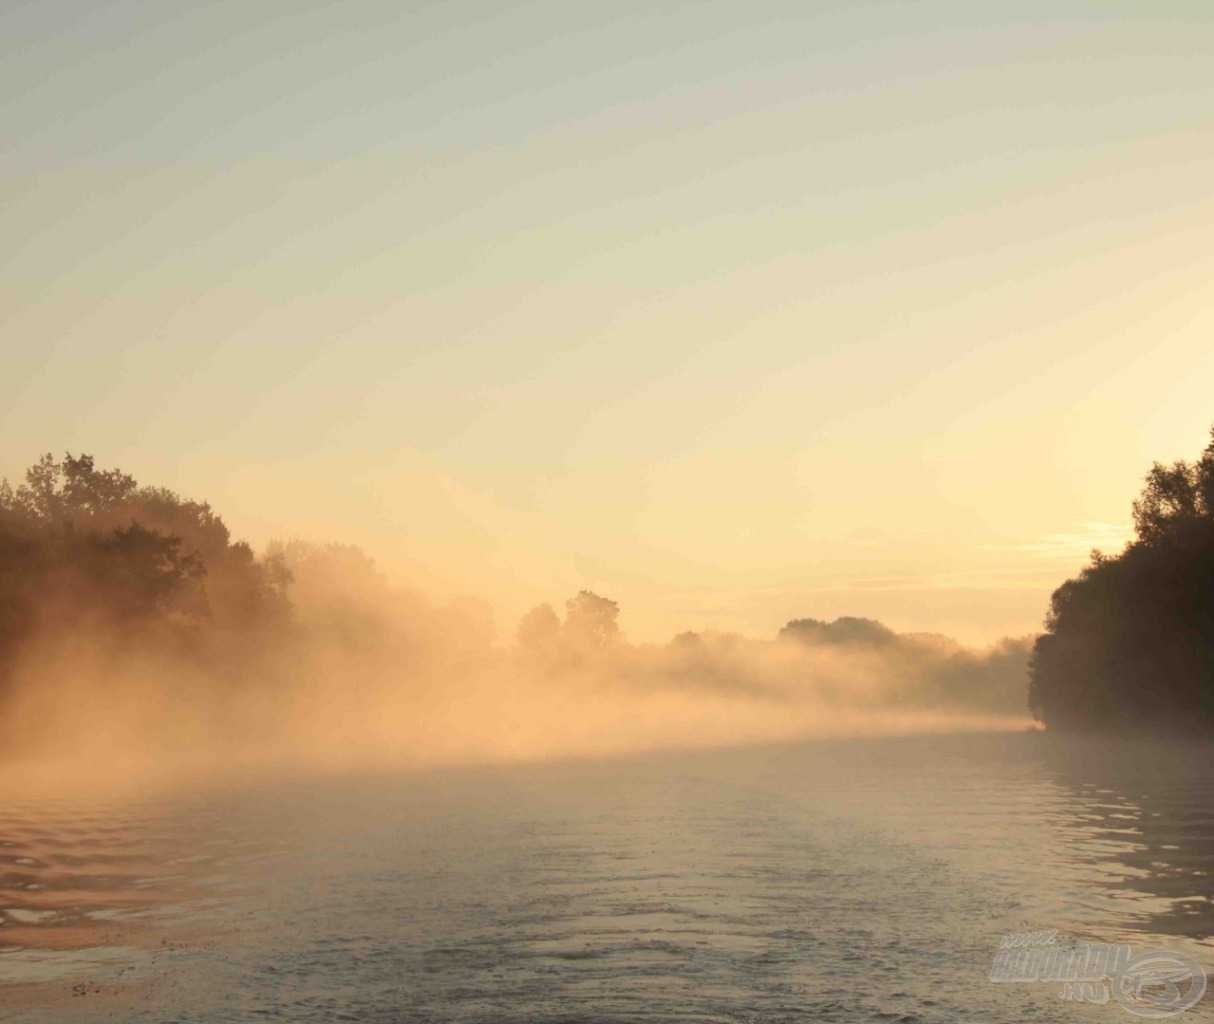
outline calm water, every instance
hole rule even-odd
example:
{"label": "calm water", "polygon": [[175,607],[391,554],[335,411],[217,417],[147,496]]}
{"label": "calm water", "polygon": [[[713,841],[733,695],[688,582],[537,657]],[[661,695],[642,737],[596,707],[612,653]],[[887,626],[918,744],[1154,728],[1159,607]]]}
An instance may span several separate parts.
{"label": "calm water", "polygon": [[[1134,1021],[1123,1008],[1062,1002],[1057,984],[991,984],[986,978],[1002,934],[1057,927],[1061,937],[1186,952],[1214,970],[1214,804],[1208,754],[1093,745],[1061,750],[1040,736],[1006,735],[834,742],[584,763],[266,784],[125,805],[6,801],[0,807],[0,1020],[157,1022],[628,1021]],[[1179,1020],[1210,1020],[1212,997]]]}

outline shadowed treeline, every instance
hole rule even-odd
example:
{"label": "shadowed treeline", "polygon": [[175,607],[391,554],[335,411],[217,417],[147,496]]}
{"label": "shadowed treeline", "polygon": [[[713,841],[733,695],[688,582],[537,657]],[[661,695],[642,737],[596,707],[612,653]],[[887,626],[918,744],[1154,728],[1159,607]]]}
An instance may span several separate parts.
{"label": "shadowed treeline", "polygon": [[796,620],[770,641],[719,633],[684,633],[665,644],[630,644],[620,629],[617,603],[585,590],[565,603],[562,616],[545,604],[524,615],[512,644],[496,645],[488,607],[474,600],[442,601],[389,583],[365,554],[349,545],[275,541],[261,554],[235,540],[212,507],[98,467],[90,456],[47,457],[31,468],[20,486],[0,485],[0,751],[9,758],[37,754],[145,763],[172,756],[308,758],[392,757],[418,761],[514,758],[781,737],[816,732],[891,731],[1019,721],[1024,715],[1028,640],[1006,640],[986,651],[971,650],[941,636],[897,634],[871,619]]}
{"label": "shadowed treeline", "polygon": [[1214,439],[1195,463],[1155,464],[1149,472],[1140,498],[1132,504],[1136,537],[1118,557],[1093,552],[1090,564],[1054,592],[1044,634],[1035,641],[1029,697],[1033,711],[1050,727],[1108,730],[1208,731],[1214,722]]}

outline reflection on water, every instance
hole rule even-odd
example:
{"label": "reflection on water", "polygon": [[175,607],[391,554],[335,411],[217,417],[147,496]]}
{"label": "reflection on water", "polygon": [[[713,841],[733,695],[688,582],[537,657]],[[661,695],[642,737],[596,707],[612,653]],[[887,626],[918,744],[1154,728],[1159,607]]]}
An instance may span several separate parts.
{"label": "reflection on water", "polygon": [[1073,834],[1075,857],[1097,865],[1110,860],[1123,877],[1108,880],[1109,887],[1126,895],[1127,926],[1151,933],[1208,938],[1214,934],[1214,790],[1208,785],[1214,771],[1214,752],[1206,745],[1179,743],[1168,746],[1089,740],[1078,744],[1053,743],[1044,748],[1045,759],[1055,779],[1074,793],[1073,816],[1061,825]]}
{"label": "reflection on water", "polygon": [[3,802],[0,812],[0,1020],[288,1021],[735,1020],[1069,1021],[1123,1015],[1120,1009],[1059,1002],[1057,985],[991,985],[986,978],[1002,934],[1057,927],[1063,937],[1187,952],[1211,969],[1214,804],[1203,783],[1214,760],[1208,752],[1091,742],[1068,745],[1037,735],[838,741],[604,762],[268,783],[162,801],[112,806]]}

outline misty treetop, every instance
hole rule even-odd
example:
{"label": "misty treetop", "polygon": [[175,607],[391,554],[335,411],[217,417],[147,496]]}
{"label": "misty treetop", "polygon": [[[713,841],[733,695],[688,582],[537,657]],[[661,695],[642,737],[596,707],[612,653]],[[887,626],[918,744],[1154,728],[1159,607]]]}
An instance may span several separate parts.
{"label": "misty treetop", "polygon": [[1143,491],[1132,507],[1135,536],[1118,556],[1093,552],[1089,565],[1054,592],[1045,625],[1047,631],[1036,641],[1030,671],[1030,705],[1035,715],[1050,727],[1115,731],[1209,731],[1214,724],[1214,430],[1210,442],[1195,462],[1156,463],[1147,474]]}
{"label": "misty treetop", "polygon": [[791,620],[770,640],[713,631],[680,633],[666,644],[629,644],[618,629],[619,604],[585,589],[566,602],[564,622],[550,603],[539,604],[520,618],[516,631],[517,654],[526,669],[562,686],[618,684],[641,690],[673,690],[737,697],[777,704],[813,700],[847,709],[888,707],[966,711],[978,714],[1019,716],[1025,713],[1026,674],[1031,638],[1007,638],[984,650],[974,650],[938,634],[898,633],[876,620],[845,616],[829,622],[810,618]]}
{"label": "misty treetop", "polygon": [[48,740],[70,750],[99,741],[106,751],[154,742],[168,752],[196,742],[257,748],[289,735],[312,747],[320,737],[340,748],[368,741],[421,746],[452,741],[441,729],[431,736],[426,717],[488,730],[493,742],[514,746],[507,722],[536,724],[591,705],[647,735],[656,727],[644,714],[728,714],[729,728],[791,727],[791,714],[818,725],[823,715],[893,707],[1015,717],[1022,712],[1028,644],[1018,639],[978,652],[938,637],[899,634],[869,619],[794,620],[775,638],[755,639],[717,632],[683,633],[667,644],[631,644],[620,630],[620,603],[585,588],[563,603],[563,615],[544,603],[522,617],[513,644],[495,645],[489,606],[470,598],[438,599],[391,583],[359,548],[341,543],[271,542],[261,555],[233,536],[211,505],[140,483],[120,470],[98,468],[91,455],[40,458],[17,486],[0,482],[0,756],[28,750]]}
{"label": "misty treetop", "polygon": [[542,666],[550,672],[568,672],[588,663],[602,663],[624,642],[618,625],[619,603],[588,590],[582,590],[565,602],[565,617],[563,621],[550,603],[539,604],[522,616],[514,633],[519,652],[536,666]]}
{"label": "misty treetop", "polygon": [[882,646],[895,642],[897,634],[884,624],[872,619],[845,616],[830,622],[809,618],[792,620],[781,629],[779,637],[794,640],[827,643],[850,643]]}

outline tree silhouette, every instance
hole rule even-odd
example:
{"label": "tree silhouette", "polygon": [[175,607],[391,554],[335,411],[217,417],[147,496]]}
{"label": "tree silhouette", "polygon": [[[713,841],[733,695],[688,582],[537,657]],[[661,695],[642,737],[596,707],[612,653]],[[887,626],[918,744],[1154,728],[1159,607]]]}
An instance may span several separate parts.
{"label": "tree silhouette", "polygon": [[532,654],[545,655],[553,653],[560,639],[561,627],[560,619],[550,604],[544,603],[533,608],[523,615],[518,624],[516,638],[520,648]]}
{"label": "tree silhouette", "polygon": [[619,635],[618,619],[619,609],[618,603],[583,589],[573,598],[566,601],[566,616],[563,633],[577,649],[589,652],[603,651],[615,643]]}
{"label": "tree silhouette", "polygon": [[844,616],[830,623],[810,618],[792,620],[781,629],[779,635],[781,639],[820,644],[861,644],[879,646],[890,644],[896,640],[897,634],[884,624],[872,619]]}
{"label": "tree silhouette", "polygon": [[1030,665],[1030,709],[1049,727],[1109,730],[1207,730],[1214,725],[1214,431],[1210,442],[1196,463],[1155,464],[1147,474],[1143,491],[1132,507],[1135,537],[1118,557],[1093,552],[1089,565],[1053,593],[1045,633],[1037,640]]}
{"label": "tree silhouette", "polygon": [[[286,618],[288,573],[274,560],[257,560],[247,544],[231,542],[228,529],[208,505],[186,500],[163,488],[140,487],[133,477],[116,469],[98,470],[91,456],[67,454],[58,462],[48,453],[29,469],[18,488],[0,481],[0,685],[22,646],[35,635],[69,634],[87,622],[91,630],[139,630],[144,638],[193,635],[190,643],[199,651],[199,641],[210,636],[212,652],[223,657],[235,655],[234,634],[248,634],[276,626]],[[215,630],[230,634],[222,642]]]}

